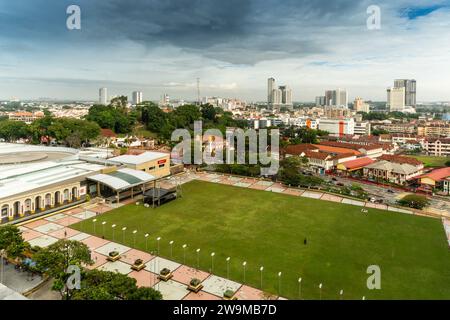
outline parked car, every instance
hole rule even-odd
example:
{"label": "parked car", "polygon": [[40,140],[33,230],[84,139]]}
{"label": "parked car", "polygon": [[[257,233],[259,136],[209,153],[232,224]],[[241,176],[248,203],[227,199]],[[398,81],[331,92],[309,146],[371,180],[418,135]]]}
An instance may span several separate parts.
{"label": "parked car", "polygon": [[339,181],[337,179],[333,177],[332,180],[333,181]]}
{"label": "parked car", "polygon": [[339,186],[343,187],[344,185],[345,184],[338,182],[340,183],[335,184],[338,186]]}
{"label": "parked car", "polygon": [[389,193],[395,193],[393,190],[389,189],[386,191]]}

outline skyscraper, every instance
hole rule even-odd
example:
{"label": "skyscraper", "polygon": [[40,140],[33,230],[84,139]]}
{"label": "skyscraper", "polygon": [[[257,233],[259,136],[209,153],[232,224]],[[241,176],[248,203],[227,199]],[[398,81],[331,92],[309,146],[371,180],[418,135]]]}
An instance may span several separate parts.
{"label": "skyscraper", "polygon": [[397,88],[405,88],[405,106],[409,106],[415,108],[416,106],[416,80],[412,79],[398,79],[394,81],[394,87]]}
{"label": "skyscraper", "polygon": [[272,107],[274,99],[273,98],[273,91],[275,88],[275,79],[273,78],[269,78],[268,81],[268,103],[267,103],[269,108]]}
{"label": "skyscraper", "polygon": [[330,106],[336,106],[348,108],[348,94],[346,90],[343,90],[339,88],[335,90],[327,90],[325,93],[325,105]]}
{"label": "skyscraper", "polygon": [[103,105],[107,105],[108,101],[108,99],[107,88],[104,87],[99,89],[99,103]]}
{"label": "skyscraper", "polygon": [[143,99],[143,93],[140,91],[134,91],[132,94],[132,103],[133,105],[137,105],[141,103],[142,103]]}
{"label": "skyscraper", "polygon": [[392,87],[387,89],[387,107],[391,112],[394,111],[398,111],[403,112],[405,109],[405,88],[403,87]]}
{"label": "skyscraper", "polygon": [[279,109],[282,107],[286,107],[291,110],[293,109],[292,95],[292,91],[289,87],[284,85],[277,88],[276,87],[274,78],[268,78],[268,107],[272,109]]}

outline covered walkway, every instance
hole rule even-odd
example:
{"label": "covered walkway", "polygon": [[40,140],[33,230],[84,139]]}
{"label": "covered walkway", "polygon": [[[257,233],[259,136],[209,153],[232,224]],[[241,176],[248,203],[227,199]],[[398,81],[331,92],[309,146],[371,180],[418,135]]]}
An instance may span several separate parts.
{"label": "covered walkway", "polygon": [[112,202],[120,203],[120,200],[131,197],[133,199],[136,195],[144,193],[148,184],[152,183],[152,186],[155,187],[157,178],[156,177],[145,172],[127,168],[123,168],[112,172],[99,174],[88,177],[87,179],[96,183],[97,184],[95,189],[96,195],[105,197]]}

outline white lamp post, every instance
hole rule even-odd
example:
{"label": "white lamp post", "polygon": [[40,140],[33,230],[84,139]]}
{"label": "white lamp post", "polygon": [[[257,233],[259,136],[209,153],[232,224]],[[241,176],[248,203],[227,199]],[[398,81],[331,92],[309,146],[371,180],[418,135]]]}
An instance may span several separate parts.
{"label": "white lamp post", "polygon": [[282,272],[279,272],[278,275],[279,284],[278,287],[278,294],[280,297],[281,293],[281,280]]}
{"label": "white lamp post", "polygon": [[143,236],[145,237],[146,247],[146,251],[148,251],[148,240],[149,234],[147,233]]}
{"label": "white lamp post", "polygon": [[299,293],[298,294],[300,300],[301,298],[301,287],[302,279],[301,276],[298,280],[299,288]]}
{"label": "white lamp post", "polygon": [[229,278],[229,264],[231,257],[227,257],[226,259],[227,265],[227,278]]}
{"label": "white lamp post", "polygon": [[344,299],[343,298],[344,291],[345,290],[341,289],[339,295],[340,293],[340,300]]}
{"label": "white lamp post", "polygon": [[247,262],[245,260],[242,265],[243,267],[243,282],[245,285],[246,275],[246,266]]}
{"label": "white lamp post", "polygon": [[133,246],[135,249],[136,245],[136,236],[137,230],[135,230],[131,233],[133,233]]}
{"label": "white lamp post", "polygon": [[214,261],[215,252],[212,252],[211,255],[211,273],[213,273]]}
{"label": "white lamp post", "polygon": [[115,230],[116,224],[114,224],[110,227],[112,227],[112,233],[113,243],[115,240]]}
{"label": "white lamp post", "polygon": [[183,247],[183,264],[187,263],[186,262],[186,252],[187,244],[183,244],[182,249]]}
{"label": "white lamp post", "polygon": [[93,224],[93,229],[95,235],[96,232],[96,223],[97,219],[94,219],[92,220]]}
{"label": "white lamp post", "polygon": [[261,284],[260,288],[262,289],[263,285],[263,272],[264,268],[262,265],[260,268],[260,280]]}
{"label": "white lamp post", "polygon": [[157,240],[157,254],[159,257],[160,253],[160,243],[161,237],[159,237],[155,240]]}
{"label": "white lamp post", "polygon": [[362,298],[362,300],[365,300],[366,299],[364,295]]}
{"label": "white lamp post", "polygon": [[122,228],[123,238],[123,242],[125,245],[125,232],[127,228],[128,227],[124,227]]}
{"label": "white lamp post", "polygon": [[105,229],[106,221],[103,221],[102,224],[103,238],[105,235]]}
{"label": "white lamp post", "polygon": [[199,258],[200,248],[198,248],[197,250],[196,248],[197,256],[197,268],[199,268]]}
{"label": "white lamp post", "polygon": [[173,256],[173,245],[174,241],[173,240],[169,242],[170,246],[170,253],[172,259]]}
{"label": "white lamp post", "polygon": [[320,283],[319,285],[319,289],[320,293],[319,291],[320,295],[320,301],[322,297],[322,283]]}

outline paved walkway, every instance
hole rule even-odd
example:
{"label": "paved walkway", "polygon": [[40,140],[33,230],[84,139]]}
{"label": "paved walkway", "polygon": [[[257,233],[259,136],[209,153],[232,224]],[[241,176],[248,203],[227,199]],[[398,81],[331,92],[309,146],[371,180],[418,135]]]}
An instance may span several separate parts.
{"label": "paved walkway", "polygon": [[[70,228],[69,225],[92,217],[115,208],[107,205],[94,205],[87,209],[79,208],[70,210],[23,224],[19,227],[25,240],[33,246],[46,247],[63,238],[80,241],[86,244],[90,249],[94,264],[87,269],[97,269],[122,273],[136,279],[138,286],[152,287],[161,292],[165,300],[222,300],[224,292],[229,289],[234,291],[239,300],[265,300],[278,298],[255,288],[220,277],[176,262],[152,255],[146,252],[135,249]],[[204,287],[199,293],[194,293],[186,289],[192,278],[197,278],[201,280]],[[166,282],[158,280],[158,269],[169,268],[173,273],[173,278]],[[138,258],[143,260],[146,265],[144,269],[138,272],[131,269],[132,264]],[[115,262],[110,262],[105,259],[110,251],[118,251],[122,258]]]}
{"label": "paved walkway", "polygon": [[357,206],[380,209],[409,214],[414,214],[413,211],[390,206],[383,204],[377,204],[360,200],[355,200],[319,191],[305,190],[290,188],[282,184],[253,178],[236,177],[224,174],[220,174],[204,172],[199,172],[191,175],[196,177],[199,180],[230,185],[234,186],[279,193],[310,198],[315,199],[353,205]]}

